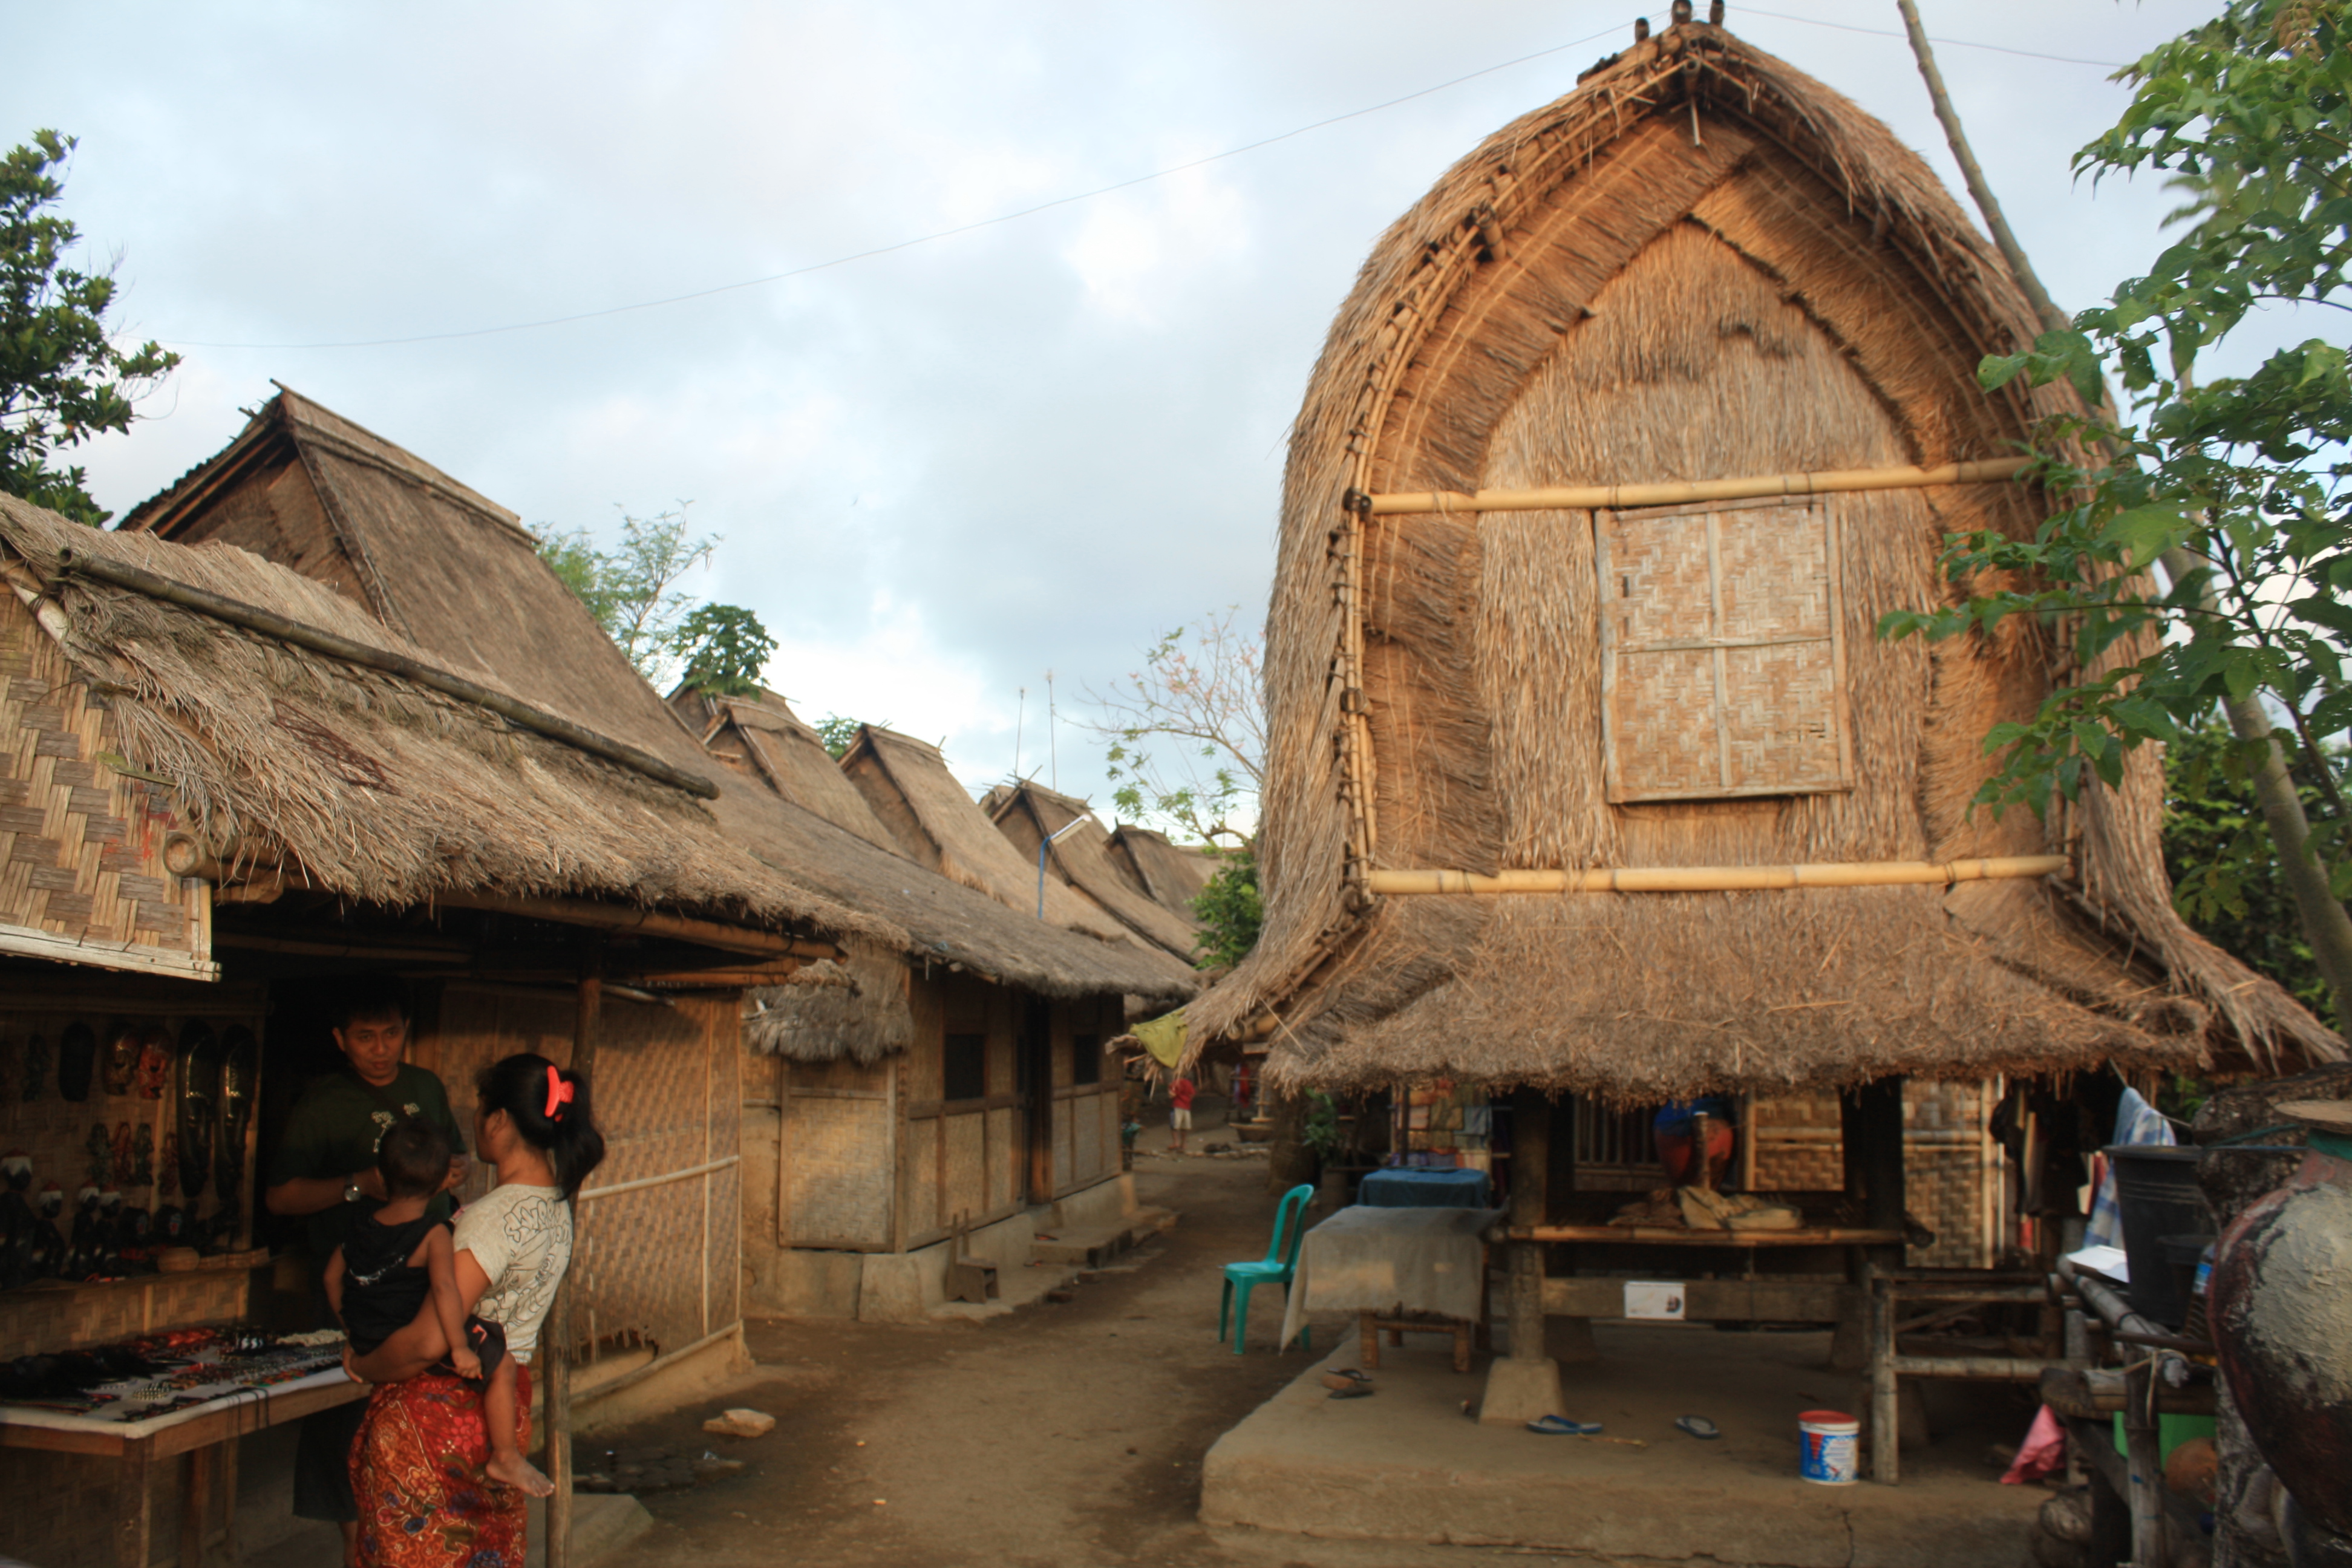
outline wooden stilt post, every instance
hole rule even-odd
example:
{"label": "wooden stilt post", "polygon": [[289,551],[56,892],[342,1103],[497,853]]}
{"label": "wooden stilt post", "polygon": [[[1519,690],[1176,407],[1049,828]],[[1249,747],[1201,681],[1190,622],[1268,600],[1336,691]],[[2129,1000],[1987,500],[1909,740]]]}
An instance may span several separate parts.
{"label": "wooden stilt post", "polygon": [[[1852,1097],[1851,1136],[1847,1169],[1861,1181],[1864,1226],[1874,1229],[1901,1231],[1905,1226],[1906,1198],[1903,1115],[1905,1079],[1892,1075],[1862,1086]],[[1903,1268],[1905,1249],[1898,1245],[1870,1247],[1862,1272],[1865,1300],[1871,1396],[1871,1444],[1874,1480],[1893,1485],[1899,1476],[1900,1415],[1897,1382],[1891,1366],[1896,1350],[1892,1294],[1877,1286],[1876,1275]]]}
{"label": "wooden stilt post", "polygon": [[[546,1459],[548,1474],[555,1488],[547,1507],[546,1568],[571,1568],[574,1471],[572,1444],[571,1377],[573,1349],[573,1308],[581,1291],[575,1271],[568,1275],[549,1314],[549,1329],[541,1338],[541,1369],[545,1376]],[[593,1073],[602,991],[602,940],[589,946],[577,985],[571,1070],[584,1077]],[[584,1213],[573,1205],[573,1263],[576,1268],[584,1250]]]}
{"label": "wooden stilt post", "polygon": [[[1492,1363],[1480,1411],[1482,1423],[1520,1424],[1557,1411],[1560,1403],[1558,1365],[1545,1354],[1543,1300],[1543,1243],[1529,1240],[1507,1243],[1507,1308],[1509,1328],[1509,1354]],[[1540,1226],[1546,1218],[1552,1105],[1540,1090],[1522,1087],[1512,1095],[1508,1217],[1513,1228]]]}

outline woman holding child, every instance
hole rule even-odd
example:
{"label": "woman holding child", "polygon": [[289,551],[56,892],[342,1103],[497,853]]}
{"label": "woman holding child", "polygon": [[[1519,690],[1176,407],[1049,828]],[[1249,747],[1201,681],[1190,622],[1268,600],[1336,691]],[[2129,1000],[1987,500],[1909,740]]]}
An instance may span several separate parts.
{"label": "woman holding child", "polygon": [[378,1152],[390,1201],[353,1235],[331,1268],[331,1287],[353,1342],[347,1362],[354,1376],[377,1384],[351,1451],[351,1474],[359,1509],[359,1561],[381,1568],[521,1568],[527,1495],[548,1495],[552,1486],[522,1457],[530,1443],[530,1368],[542,1323],[570,1262],[573,1232],[570,1200],[604,1155],[584,1080],[527,1053],[499,1060],[478,1079],[477,1156],[496,1168],[497,1186],[457,1215],[452,1235],[424,1218],[437,1131],[406,1123]]}

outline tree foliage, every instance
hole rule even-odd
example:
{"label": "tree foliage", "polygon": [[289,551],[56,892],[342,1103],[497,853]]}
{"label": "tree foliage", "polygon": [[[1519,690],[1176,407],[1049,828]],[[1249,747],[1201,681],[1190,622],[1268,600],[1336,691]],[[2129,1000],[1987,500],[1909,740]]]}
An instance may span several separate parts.
{"label": "tree foliage", "polygon": [[679,623],[675,637],[687,688],[722,696],[746,696],[760,690],[761,673],[778,645],[752,611],[731,605],[704,604],[690,611]]}
{"label": "tree foliage", "polygon": [[546,524],[533,527],[539,555],[587,608],[642,676],[658,685],[680,671],[699,689],[737,696],[756,689],[775,643],[752,612],[738,606],[703,603],[679,584],[689,569],[709,563],[721,541],[719,535],[690,536],[685,502],[675,510],[642,518],[624,512],[619,547],[607,551],[583,528],[562,531]]}
{"label": "tree foliage", "polygon": [[[845,757],[866,721],[830,714],[815,721],[814,726],[829,754],[837,762]],[[887,721],[875,727],[888,728]]]}
{"label": "tree foliage", "polygon": [[[2352,630],[2346,442],[2352,434],[2352,388],[2340,325],[2352,237],[2352,58],[2346,47],[2347,0],[2232,0],[2217,18],[2156,49],[2121,74],[2137,90],[2120,122],[2075,155],[2078,173],[2164,172],[2187,200],[2172,216],[2181,230],[2144,274],[2021,353],[1987,357],[1979,373],[1985,388],[2065,380],[2097,414],[2049,419],[2036,433],[2033,451],[2049,494],[2074,499],[2027,540],[1990,532],[1950,537],[1941,567],[1969,593],[1962,605],[1885,616],[1881,633],[1946,637],[2030,615],[2070,647],[2078,674],[2026,722],[2000,725],[1987,740],[2004,760],[1977,797],[1996,810],[2019,802],[2043,812],[2055,793],[2073,799],[2091,778],[2117,783],[2126,750],[2151,741],[2179,742],[2224,699],[2258,700],[2277,721],[2294,773],[2313,783],[2331,809],[2311,841],[2340,900],[2352,887],[2346,865],[2341,752],[2326,745],[2352,721],[2340,640]],[[2262,307],[2337,330],[2271,353],[2249,375],[2205,377],[2199,371]],[[2105,376],[2120,381],[2127,407],[2104,407]],[[2235,742],[2240,768],[2258,761],[2263,742]],[[2147,570],[2161,556],[2176,569],[2161,583]]]}
{"label": "tree foliage", "polygon": [[1253,849],[1245,847],[1221,854],[1222,863],[1192,901],[1192,910],[1203,927],[1195,945],[1199,968],[1214,969],[1236,964],[1256,945],[1264,919],[1256,858]]}
{"label": "tree foliage", "polygon": [[[2183,731],[2166,754],[2167,809],[2162,847],[2180,911],[2194,928],[2232,955],[2279,982],[2330,1027],[2342,1028],[2309,942],[2300,936],[2294,900],[2284,882],[2265,822],[2257,807],[2239,744],[2225,725],[2210,719]],[[2315,823],[2330,808],[2316,782],[2297,778],[2298,789]]]}
{"label": "tree foliage", "polygon": [[1142,668],[1111,682],[1107,692],[1087,691],[1099,715],[1084,726],[1111,741],[1107,755],[1114,805],[1122,818],[1165,826],[1201,843],[1251,844],[1266,744],[1260,673],[1261,640],[1235,625],[1236,605],[1168,632],[1145,650]]}
{"label": "tree foliage", "polygon": [[65,266],[64,258],[81,238],[74,224],[52,212],[63,195],[59,168],[77,143],[75,140],[46,128],[0,159],[0,489],[89,525],[102,524],[110,515],[89,495],[84,468],[59,464],[58,455],[105,432],[128,431],[137,400],[180,361],[152,340],[127,352],[116,346],[104,321],[118,289],[110,270],[93,274]]}

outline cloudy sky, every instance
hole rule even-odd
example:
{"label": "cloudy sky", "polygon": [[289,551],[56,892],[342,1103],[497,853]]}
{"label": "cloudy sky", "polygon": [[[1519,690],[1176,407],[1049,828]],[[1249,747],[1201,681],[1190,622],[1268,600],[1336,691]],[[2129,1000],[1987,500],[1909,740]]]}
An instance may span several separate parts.
{"label": "cloudy sky", "polygon": [[[119,324],[186,356],[132,432],[84,449],[100,501],[121,512],[228,441],[278,379],[398,442],[534,521],[599,530],[680,503],[726,542],[695,592],[755,608],[782,644],[769,677],[809,717],[850,713],[946,742],[952,765],[976,785],[1013,766],[1018,691],[1029,690],[1022,769],[1046,763],[1039,720],[1050,668],[1060,694],[1059,784],[1104,798],[1099,759],[1068,716],[1159,632],[1229,604],[1263,616],[1286,431],[1330,318],[1374,237],[1489,130],[1566,90],[1596,57],[1630,40],[1634,6],[1575,0],[1214,0],[1083,6],[1067,0],[772,4],[42,5],[0,0],[9,142],[46,125],[79,136],[65,209],[127,285]],[[1982,163],[2061,303],[2088,304],[2153,256],[2166,195],[2151,184],[2075,185],[2066,163],[2126,101],[2099,62],[2122,62],[2211,11],[2211,0],[1922,0]],[[1891,4],[1780,0],[1771,13],[1733,5],[1729,25],[1883,117],[1958,187]]]}

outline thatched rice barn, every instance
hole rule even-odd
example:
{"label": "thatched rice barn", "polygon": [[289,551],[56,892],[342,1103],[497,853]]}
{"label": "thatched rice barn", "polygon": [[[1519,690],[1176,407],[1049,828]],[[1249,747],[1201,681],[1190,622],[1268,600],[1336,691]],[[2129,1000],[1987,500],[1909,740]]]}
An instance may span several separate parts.
{"label": "thatched rice barn", "polygon": [[[1936,646],[1876,637],[1879,616],[1947,596],[1934,563],[1947,532],[2032,529],[2053,503],[2005,477],[2032,423],[2070,394],[1979,390],[1977,363],[2035,335],[2018,288],[1923,162],[1847,100],[1716,26],[1689,21],[1636,44],[1480,144],[1380,238],[1334,322],[1291,435],[1265,659],[1270,740],[1259,851],[1268,915],[1257,950],[1188,1013],[1196,1043],[1262,1042],[1276,1085],[1353,1089],[1442,1078],[1526,1090],[1633,1105],[1708,1091],[1826,1098],[1869,1084],[1961,1084],[2096,1068],[2281,1067],[2339,1056],[2343,1045],[2282,991],[2189,931],[2172,910],[2157,841],[2162,780],[2153,747],[2132,754],[2123,784],[2038,819],[1969,811],[1993,723],[2028,716],[2066,671],[2063,648],[2025,620]],[[1903,1099],[1874,1095],[1882,1146]],[[1900,1219],[1900,1158],[1877,1218]]]}
{"label": "thatched rice barn", "polygon": [[1197,919],[1193,903],[1223,862],[1215,852],[1176,844],[1161,833],[1132,824],[1116,826],[1109,834],[1108,854],[1132,883],[1163,906],[1189,919]]}

